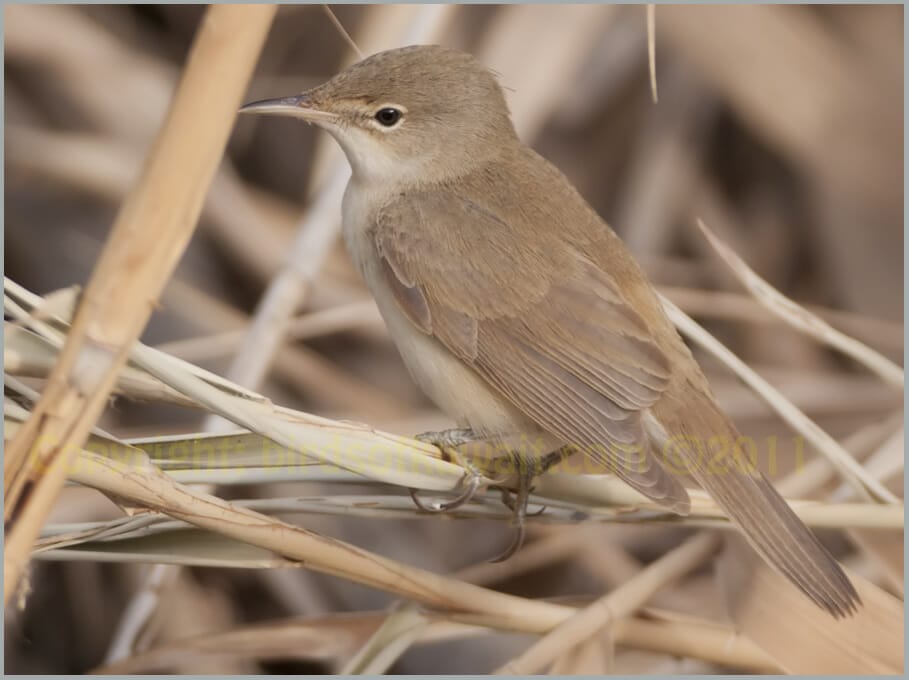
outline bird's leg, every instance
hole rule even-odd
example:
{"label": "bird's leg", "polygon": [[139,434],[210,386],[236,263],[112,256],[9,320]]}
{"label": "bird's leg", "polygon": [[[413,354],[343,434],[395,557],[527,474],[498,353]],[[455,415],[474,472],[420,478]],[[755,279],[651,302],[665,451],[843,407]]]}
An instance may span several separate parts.
{"label": "bird's leg", "polygon": [[511,522],[516,528],[516,535],[512,543],[506,551],[490,561],[495,563],[504,561],[516,553],[522,546],[525,535],[525,517],[530,516],[536,516],[545,511],[545,506],[530,515],[526,512],[534,479],[571,454],[575,449],[570,446],[564,446],[540,458],[531,459],[515,454],[511,456],[517,470],[518,485],[514,496],[504,487],[500,489],[502,496],[502,501],[513,513]]}
{"label": "bird's leg", "polygon": [[546,472],[552,467],[577,451],[575,447],[571,445],[566,445],[545,455],[540,461],[540,472],[537,474],[542,474]]}
{"label": "bird's leg", "polygon": [[512,542],[505,552],[489,561],[495,563],[505,561],[513,555],[522,547],[525,535],[525,519],[527,515],[526,511],[530,493],[533,489],[532,483],[538,473],[535,461],[517,454],[510,454],[516,467],[517,477],[517,486],[514,498],[507,489],[502,489],[502,501],[512,512],[511,524],[515,527],[516,533]]}
{"label": "bird's leg", "polygon": [[479,488],[483,475],[477,467],[458,453],[457,447],[474,442],[480,439],[472,429],[452,429],[435,432],[427,432],[416,435],[416,439],[425,443],[432,444],[441,450],[444,460],[456,463],[466,471],[457,485],[464,488],[460,494],[450,501],[436,505],[428,505],[423,502],[415,489],[410,489],[411,498],[419,509],[428,512],[444,512],[453,510],[463,505],[471,500]]}

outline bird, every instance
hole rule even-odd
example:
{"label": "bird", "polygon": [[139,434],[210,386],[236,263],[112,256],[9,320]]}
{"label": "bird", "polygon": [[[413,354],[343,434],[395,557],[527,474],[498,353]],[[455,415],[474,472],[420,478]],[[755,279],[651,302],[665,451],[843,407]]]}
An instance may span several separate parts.
{"label": "bird", "polygon": [[[606,470],[667,511],[683,516],[690,511],[690,498],[680,476],[689,474],[720,506],[758,554],[816,604],[837,618],[852,615],[862,603],[839,564],[744,453],[739,431],[720,408],[701,369],[664,310],[653,287],[620,238],[592,208],[562,172],[518,138],[498,76],[469,53],[436,45],[414,45],[373,54],[303,94],[251,102],[240,112],[293,116],[327,131],[343,149],[352,171],[342,202],[342,233],[351,258],[372,294],[392,338],[416,383],[461,429],[435,435],[434,442],[455,446],[473,439],[495,442],[516,462],[517,498],[506,496],[521,524],[533,478],[549,463],[573,452],[596,468]],[[460,502],[471,497],[479,475],[475,471]]]}

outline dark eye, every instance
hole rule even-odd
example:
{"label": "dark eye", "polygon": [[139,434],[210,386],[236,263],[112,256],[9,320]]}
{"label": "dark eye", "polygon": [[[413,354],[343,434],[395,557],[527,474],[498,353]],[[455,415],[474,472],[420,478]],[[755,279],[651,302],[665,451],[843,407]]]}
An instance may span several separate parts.
{"label": "dark eye", "polygon": [[379,110],[375,115],[375,119],[384,126],[390,127],[396,124],[400,119],[402,114],[398,109],[390,107],[386,107]]}

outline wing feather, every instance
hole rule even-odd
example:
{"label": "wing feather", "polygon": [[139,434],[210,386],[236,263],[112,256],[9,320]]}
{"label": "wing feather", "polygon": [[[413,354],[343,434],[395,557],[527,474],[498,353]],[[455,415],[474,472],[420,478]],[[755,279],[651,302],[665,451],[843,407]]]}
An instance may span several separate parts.
{"label": "wing feather", "polygon": [[[640,411],[657,401],[670,379],[670,363],[651,339],[646,325],[624,299],[616,282],[578,250],[563,247],[537,248],[528,253],[503,257],[499,247],[516,237],[511,226],[490,211],[440,192],[423,200],[415,196],[388,206],[380,213],[374,233],[377,251],[385,261],[385,271],[399,277],[392,287],[399,307],[420,330],[435,337],[452,352],[473,367],[485,380],[544,430],[575,446],[651,499],[679,512],[687,512],[689,502],[684,486],[653,456],[641,422]],[[495,262],[476,260],[494,253]],[[516,284],[527,281],[526,291]]]}
{"label": "wing feather", "polygon": [[[399,306],[420,331],[433,336],[540,427],[604,464],[641,493],[676,512],[686,513],[690,503],[684,488],[653,452],[641,420],[645,410],[671,437],[707,442],[719,436],[735,440],[739,434],[710,397],[709,386],[643,276],[618,239],[584,203],[561,174],[525,148],[525,171],[518,177],[489,166],[459,180],[464,185],[458,192],[438,185],[431,192],[409,194],[389,203],[375,216],[372,234]],[[839,617],[856,608],[859,598],[837,563],[759,472],[743,471],[734,463],[719,472],[705,465],[704,452],[682,445],[677,453],[693,475],[739,525],[755,549],[818,604]],[[540,199],[554,185],[560,185],[568,200],[562,202]],[[512,190],[514,182],[528,182],[523,192]],[[462,196],[482,197],[483,206],[466,199]]]}

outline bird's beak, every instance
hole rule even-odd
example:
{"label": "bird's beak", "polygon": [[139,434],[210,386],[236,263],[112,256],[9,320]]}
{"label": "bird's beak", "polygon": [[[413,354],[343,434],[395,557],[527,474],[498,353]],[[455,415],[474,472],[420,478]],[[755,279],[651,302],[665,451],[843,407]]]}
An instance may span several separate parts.
{"label": "bird's beak", "polygon": [[266,114],[288,116],[300,118],[308,122],[316,123],[333,121],[337,118],[337,114],[317,108],[308,94],[302,94],[294,96],[256,101],[246,104],[240,108],[239,113]]}

